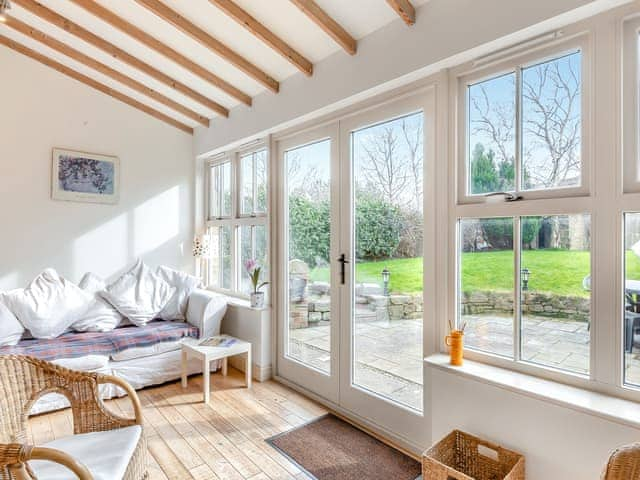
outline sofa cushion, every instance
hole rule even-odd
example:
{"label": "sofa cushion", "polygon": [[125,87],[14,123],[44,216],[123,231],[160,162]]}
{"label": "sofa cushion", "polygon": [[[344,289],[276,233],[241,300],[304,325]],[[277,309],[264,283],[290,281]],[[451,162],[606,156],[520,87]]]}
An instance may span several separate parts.
{"label": "sofa cushion", "polygon": [[68,333],[54,339],[40,340],[36,339],[20,341],[17,345],[0,347],[0,355],[7,354],[14,354],[29,355],[46,360],[53,360],[63,358],[77,358],[89,355],[104,355],[108,356],[132,348],[149,346],[164,342],[172,342],[187,337],[199,338],[199,329],[183,322],[174,322],[154,321],[142,327],[131,326],[118,328],[110,332],[98,332]]}
{"label": "sofa cushion", "polygon": [[183,343],[197,343],[197,339],[189,337],[184,338],[179,340],[167,342],[161,342],[148,346],[129,348],[123,351],[112,354],[111,359],[117,362],[152,356],[180,349]]}
{"label": "sofa cushion", "polygon": [[11,291],[3,295],[3,300],[7,306],[34,338],[47,339],[55,338],[61,335],[87,311],[93,300],[92,296],[75,285],[62,277],[54,269],[47,269],[35,278],[27,288]]}
{"label": "sofa cushion", "polygon": [[[94,480],[123,480],[128,465],[142,434],[142,428],[136,425],[128,427],[107,431],[73,435],[54,440],[40,446],[61,450],[86,466]],[[28,462],[37,478],[52,480],[67,480],[75,477],[67,468],[56,463],[38,460]]]}
{"label": "sofa cushion", "polygon": [[138,261],[134,267],[101,292],[102,296],[125,317],[131,321],[134,325],[143,326],[155,318],[169,301],[175,292],[175,288],[171,286],[152,271],[142,261]]}
{"label": "sofa cushion", "polygon": [[185,320],[189,295],[196,289],[201,287],[202,283],[201,279],[197,277],[163,266],[159,266],[156,272],[160,277],[170,285],[175,288],[175,292],[169,301],[161,311],[158,317],[164,320]]}
{"label": "sofa cushion", "polygon": [[98,294],[106,288],[105,280],[89,272],[85,274],[79,284],[79,287],[94,297],[91,305],[81,318],[71,326],[75,331],[82,332],[88,331],[93,332],[105,332],[110,331],[117,327],[124,319],[124,318],[113,306]]}
{"label": "sofa cushion", "polygon": [[0,300],[0,346],[9,345],[16,345],[20,340],[25,330],[14,314]]}
{"label": "sofa cushion", "polygon": [[52,363],[68,369],[88,372],[93,371],[103,371],[109,367],[109,355],[93,355],[89,354],[81,357],[71,358],[61,358],[53,359]]}

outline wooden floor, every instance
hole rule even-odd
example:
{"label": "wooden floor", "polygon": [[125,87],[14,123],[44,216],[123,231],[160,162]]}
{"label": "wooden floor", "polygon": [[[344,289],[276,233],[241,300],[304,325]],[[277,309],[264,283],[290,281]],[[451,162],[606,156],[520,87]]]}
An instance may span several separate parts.
{"label": "wooden floor", "polygon": [[[189,377],[189,387],[185,390],[177,382],[138,391],[143,407],[144,423],[150,456],[149,473],[152,480],[182,479],[211,480],[282,480],[299,480],[309,478],[263,440],[307,422],[327,412],[322,406],[273,381],[262,383],[254,382],[251,390],[244,388],[244,374],[229,368],[229,377],[224,377],[217,373],[212,376],[212,393],[209,405],[202,404],[202,376]],[[30,434],[35,445],[72,433],[72,417],[69,410],[33,417],[30,421]],[[132,409],[126,397],[105,402],[107,407],[118,413],[131,416]]]}

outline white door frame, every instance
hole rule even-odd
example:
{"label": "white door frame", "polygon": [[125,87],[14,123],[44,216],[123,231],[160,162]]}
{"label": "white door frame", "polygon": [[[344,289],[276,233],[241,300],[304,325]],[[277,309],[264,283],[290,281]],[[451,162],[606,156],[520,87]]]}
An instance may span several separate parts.
{"label": "white door frame", "polygon": [[353,215],[354,209],[352,189],[353,181],[353,161],[351,157],[351,132],[363,128],[420,111],[424,113],[423,170],[424,253],[423,301],[425,306],[423,321],[423,354],[431,349],[425,340],[429,331],[425,326],[434,321],[435,279],[434,219],[435,215],[434,173],[435,115],[435,93],[433,88],[426,88],[358,114],[353,115],[340,121],[341,193],[340,209],[343,215],[340,232],[340,253],[345,253],[349,261],[345,285],[341,285],[340,328],[341,337],[340,388],[340,406],[367,419],[382,430],[391,431],[411,444],[426,445],[431,438],[424,412],[429,412],[427,405],[428,392],[423,391],[423,403],[421,413],[352,384],[354,335],[353,328],[354,286],[354,224]]}
{"label": "white door frame", "polygon": [[339,398],[339,323],[338,315],[340,302],[339,281],[339,272],[334,261],[338,256],[338,246],[337,235],[332,235],[330,249],[331,281],[331,307],[332,319],[330,325],[330,343],[331,355],[329,375],[287,356],[289,307],[288,296],[288,243],[287,226],[288,196],[286,164],[284,155],[289,150],[329,139],[331,143],[331,187],[331,231],[337,233],[340,224],[339,211],[339,189],[338,124],[334,123],[302,132],[277,141],[277,173],[279,180],[277,207],[278,229],[278,283],[280,287],[277,292],[279,309],[277,317],[277,354],[276,358],[278,375],[284,377],[298,385],[336,404]]}

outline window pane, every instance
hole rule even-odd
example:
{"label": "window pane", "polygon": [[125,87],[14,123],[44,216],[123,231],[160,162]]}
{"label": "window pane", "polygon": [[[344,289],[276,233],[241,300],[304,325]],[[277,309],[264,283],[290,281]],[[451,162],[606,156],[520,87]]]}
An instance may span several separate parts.
{"label": "window pane", "polygon": [[465,344],[470,348],[508,357],[513,358],[514,310],[514,277],[513,222],[512,218],[486,218],[484,219],[464,219],[460,221],[459,228],[460,232],[459,259],[460,268],[459,283],[459,313],[458,328],[465,326]]}
{"label": "window pane", "polygon": [[355,131],[351,136],[352,148],[355,233],[354,243],[356,262],[353,266],[355,275],[352,310],[353,352],[352,362],[353,384],[381,396],[419,411],[423,409],[423,217],[423,114],[420,112]]}
{"label": "window pane", "polygon": [[241,157],[240,164],[241,174],[240,172],[241,186],[241,213],[244,215],[253,214],[253,180],[254,158],[253,153],[245,156]]}
{"label": "window pane", "polygon": [[231,190],[231,162],[227,162],[215,165],[210,168],[210,178],[209,217],[213,219],[223,217],[227,217],[231,216],[232,191]]}
{"label": "window pane", "polygon": [[483,194],[493,192],[515,190],[514,174],[515,156],[515,129],[516,103],[515,72],[468,86],[468,190],[469,194]]}
{"label": "window pane", "polygon": [[232,289],[232,274],[231,270],[232,266],[231,256],[232,230],[230,226],[224,226],[222,227],[214,227],[210,228],[210,266],[211,278],[210,283],[217,288]]}
{"label": "window pane", "polygon": [[329,375],[331,368],[331,260],[330,256],[331,236],[331,141],[327,139],[287,151],[285,157],[288,208],[286,221],[288,240],[287,266],[288,270],[288,320],[286,355]]}
{"label": "window pane", "polygon": [[266,212],[267,164],[267,151],[264,149],[241,157],[240,161],[241,195],[241,214],[248,215]]}
{"label": "window pane", "polygon": [[627,213],[625,217],[625,292],[624,299],[625,303],[623,325],[625,383],[640,387],[640,213]]}
{"label": "window pane", "polygon": [[[244,225],[239,227],[240,235],[240,262],[239,266],[240,282],[240,291],[247,295],[253,292],[253,288],[249,274],[246,270],[245,265],[247,261],[251,259],[256,260],[257,264],[261,267],[260,283],[267,281],[269,276],[266,252],[266,227],[263,225],[258,225],[250,226]],[[266,287],[262,287],[261,291],[266,291]]]}
{"label": "window pane", "polygon": [[581,53],[577,52],[557,59],[522,69],[522,162],[521,181],[523,190],[573,187],[581,185]]}
{"label": "window pane", "polygon": [[523,360],[582,374],[589,373],[590,274],[590,215],[579,215],[522,217],[521,222],[521,324],[521,356]]}
{"label": "window pane", "polygon": [[257,213],[262,213],[266,212],[267,196],[267,149],[256,152],[256,188],[255,211]]}

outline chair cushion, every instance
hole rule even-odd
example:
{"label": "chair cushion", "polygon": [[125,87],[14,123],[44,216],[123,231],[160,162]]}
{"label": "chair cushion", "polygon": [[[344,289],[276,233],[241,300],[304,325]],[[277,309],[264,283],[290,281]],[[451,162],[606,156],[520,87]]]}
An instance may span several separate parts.
{"label": "chair cushion", "polygon": [[101,292],[102,296],[125,317],[137,326],[143,326],[155,318],[169,301],[175,292],[175,288],[171,286],[156,274],[146,265],[142,261],[138,261],[134,267]]}
{"label": "chair cushion", "polygon": [[[120,480],[124,477],[128,465],[142,433],[142,428],[139,425],[102,432],[96,432],[67,436],[39,446],[57,449],[65,452],[84,465],[91,473],[94,480]],[[36,478],[50,480],[68,480],[76,477],[65,467],[52,462],[38,460],[29,462],[35,474]]]}

